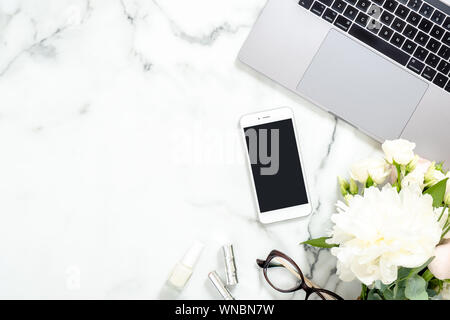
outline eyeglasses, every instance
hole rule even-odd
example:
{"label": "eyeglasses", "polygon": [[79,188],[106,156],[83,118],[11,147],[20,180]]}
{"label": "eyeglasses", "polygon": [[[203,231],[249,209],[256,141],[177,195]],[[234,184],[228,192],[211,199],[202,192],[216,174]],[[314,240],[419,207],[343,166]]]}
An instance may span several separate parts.
{"label": "eyeglasses", "polygon": [[257,259],[257,263],[259,267],[263,268],[263,273],[266,280],[275,290],[285,293],[291,293],[300,290],[304,290],[306,293],[305,300],[343,300],[343,298],[331,291],[319,288],[306,278],[304,276],[297,264],[289,257],[283,253],[277,250],[272,250],[266,259],[264,260]]}

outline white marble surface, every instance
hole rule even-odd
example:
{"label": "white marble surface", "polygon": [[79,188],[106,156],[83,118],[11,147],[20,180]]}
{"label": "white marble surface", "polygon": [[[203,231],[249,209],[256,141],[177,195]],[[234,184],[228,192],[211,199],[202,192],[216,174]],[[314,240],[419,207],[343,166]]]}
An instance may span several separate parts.
{"label": "white marble surface", "polygon": [[[206,247],[190,282],[179,298],[210,299],[219,298],[206,278],[210,270],[224,271],[219,248],[226,240],[234,243],[240,284],[232,290],[237,299],[301,298],[300,293],[294,296],[278,294],[267,286],[255,264],[255,258],[264,258],[274,247],[291,255],[315,282],[348,298],[355,298],[360,290],[357,283],[340,283],[335,273],[335,259],[325,250],[306,250],[298,242],[325,235],[337,196],[336,175],[345,175],[351,162],[376,152],[377,143],[236,61],[236,55],[266,0],[139,0],[50,0],[40,1],[1,0],[0,8],[0,298],[57,298],[156,299],[171,269],[195,239],[204,240]],[[237,124],[240,115],[278,106],[291,106],[295,111],[315,211],[310,217],[264,226],[257,222]]]}

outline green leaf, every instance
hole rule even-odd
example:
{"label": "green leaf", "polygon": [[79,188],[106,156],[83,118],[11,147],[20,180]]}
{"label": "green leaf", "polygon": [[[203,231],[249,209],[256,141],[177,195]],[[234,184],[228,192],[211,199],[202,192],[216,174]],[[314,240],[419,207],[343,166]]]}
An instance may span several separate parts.
{"label": "green leaf", "polygon": [[405,281],[402,281],[398,282],[395,288],[396,289],[395,292],[394,299],[397,300],[406,300],[405,290],[406,288],[406,283]]}
{"label": "green leaf", "polygon": [[400,267],[398,270],[398,274],[397,278],[400,280],[404,280],[408,278],[411,272],[411,270],[410,268]]}
{"label": "green leaf", "polygon": [[306,244],[315,247],[323,248],[327,248],[338,247],[338,245],[336,244],[328,244],[326,241],[326,240],[332,238],[330,237],[321,237],[319,238],[313,239],[299,243],[302,244]]}
{"label": "green leaf", "polygon": [[414,275],[413,277],[409,278],[406,282],[405,294],[406,298],[410,299],[411,300],[428,300],[428,294],[426,290],[427,284],[425,280],[421,277],[418,275]]}
{"label": "green leaf", "polygon": [[432,289],[428,289],[426,290],[428,295],[430,298],[433,297],[437,296],[438,293],[434,290]]}
{"label": "green leaf", "polygon": [[442,290],[443,286],[443,281],[439,279],[435,278],[434,278],[428,282],[428,289],[432,289],[438,292],[438,293]]}
{"label": "green leaf", "polygon": [[373,179],[369,176],[366,182],[366,188],[371,188],[369,187],[374,186],[375,183],[374,183]]}
{"label": "green leaf", "polygon": [[439,182],[425,191],[424,194],[428,194],[432,196],[433,200],[433,205],[436,209],[437,208],[441,207],[444,200],[445,195],[446,191],[446,185],[448,178],[445,179]]}
{"label": "green leaf", "polygon": [[434,257],[429,258],[424,264],[418,267],[414,268],[405,268],[403,267],[399,268],[398,273],[398,277],[399,281],[406,280],[422,271],[424,269],[429,265],[434,258]]}
{"label": "green leaf", "polygon": [[382,300],[382,298],[378,292],[378,290],[375,290],[373,289],[369,291],[368,295],[367,300]]}
{"label": "green leaf", "polygon": [[435,168],[436,170],[441,172],[445,175],[446,173],[443,168],[444,162],[439,162],[441,163],[436,164],[436,168]]}
{"label": "green leaf", "polygon": [[393,291],[389,289],[390,290],[385,290],[383,293],[384,298],[387,300],[393,300],[395,299]]}
{"label": "green leaf", "polygon": [[374,287],[380,291],[382,293],[383,293],[387,290],[389,289],[390,285],[386,285],[384,284],[379,280],[377,280],[374,285]]}

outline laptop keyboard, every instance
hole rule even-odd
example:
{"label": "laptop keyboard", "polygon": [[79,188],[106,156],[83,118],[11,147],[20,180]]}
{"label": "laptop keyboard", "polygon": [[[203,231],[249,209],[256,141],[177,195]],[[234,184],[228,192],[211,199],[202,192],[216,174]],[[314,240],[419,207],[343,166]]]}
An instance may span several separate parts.
{"label": "laptop keyboard", "polygon": [[299,5],[381,53],[446,91],[450,93],[450,17],[422,0],[308,0],[300,0]]}

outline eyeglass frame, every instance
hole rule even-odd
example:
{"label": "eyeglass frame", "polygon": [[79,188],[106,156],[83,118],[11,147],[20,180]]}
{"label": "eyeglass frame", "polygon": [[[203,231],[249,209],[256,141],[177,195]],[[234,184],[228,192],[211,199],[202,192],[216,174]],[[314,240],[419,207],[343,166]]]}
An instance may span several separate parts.
{"label": "eyeglass frame", "polygon": [[[272,288],[280,292],[286,293],[290,293],[301,290],[304,290],[306,294],[305,299],[307,301],[311,294],[315,293],[323,300],[330,300],[325,298],[324,294],[332,297],[336,300],[345,300],[335,293],[326,289],[318,288],[312,285],[310,286],[306,284],[305,278],[299,266],[290,257],[283,253],[277,250],[272,250],[267,257],[266,260],[257,259],[256,261],[258,266],[263,269],[263,273],[266,280]],[[282,258],[289,262],[297,270],[293,270],[299,275],[301,281],[298,285],[290,289],[282,289],[275,286],[269,279],[267,273],[267,269],[274,266],[270,266],[271,261],[277,257]]]}

